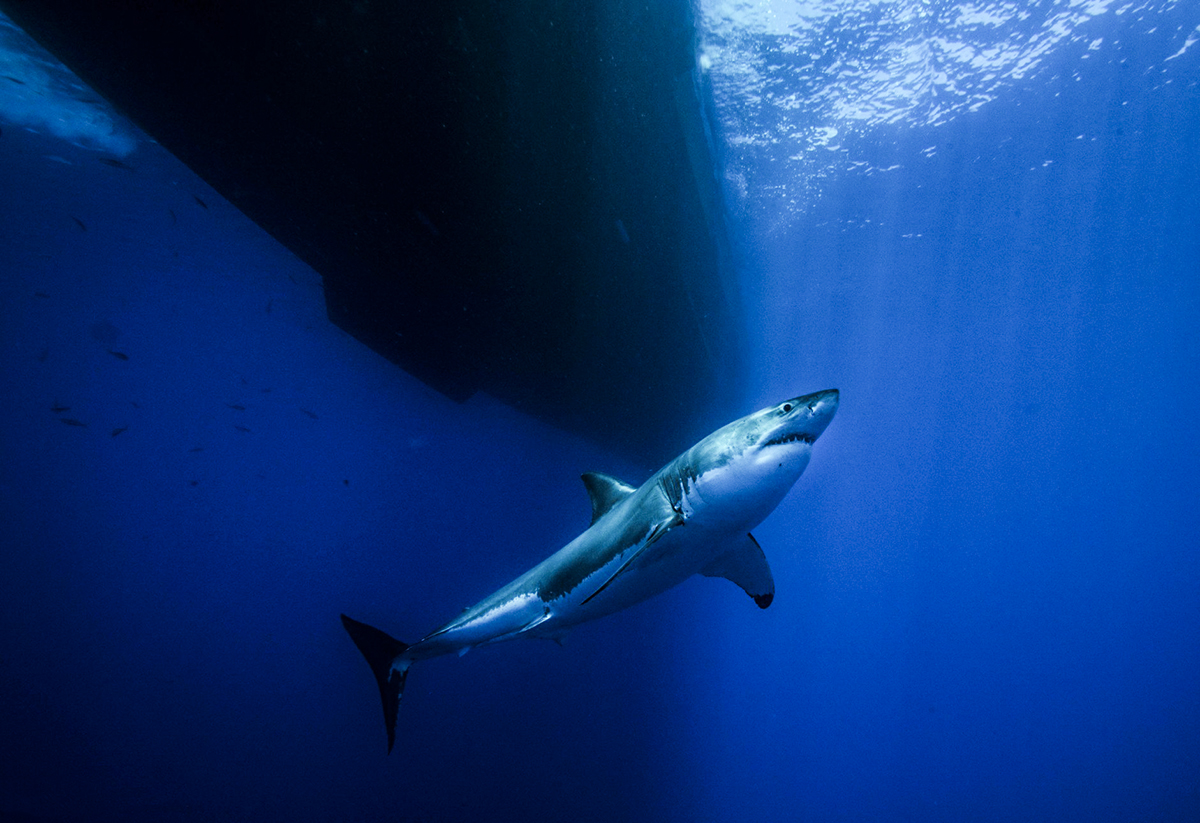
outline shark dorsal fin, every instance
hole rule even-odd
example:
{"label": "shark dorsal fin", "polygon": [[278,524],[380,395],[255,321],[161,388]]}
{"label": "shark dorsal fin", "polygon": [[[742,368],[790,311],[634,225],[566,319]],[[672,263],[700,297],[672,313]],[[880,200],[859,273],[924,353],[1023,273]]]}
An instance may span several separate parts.
{"label": "shark dorsal fin", "polygon": [[747,534],[746,539],[739,539],[735,545],[712,561],[701,570],[700,574],[711,577],[722,577],[735,583],[751,596],[759,607],[765,609],[770,605],[773,599],[775,588],[772,574],[762,549],[751,534]]}
{"label": "shark dorsal fin", "polygon": [[635,488],[616,478],[601,473],[589,472],[581,476],[590,497],[592,508],[592,520],[593,524],[614,506],[634,492]]}

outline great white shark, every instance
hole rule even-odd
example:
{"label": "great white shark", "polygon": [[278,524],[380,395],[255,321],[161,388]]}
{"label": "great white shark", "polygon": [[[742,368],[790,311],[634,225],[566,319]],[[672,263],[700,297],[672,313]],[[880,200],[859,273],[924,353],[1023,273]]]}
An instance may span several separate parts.
{"label": "great white shark", "polygon": [[831,389],[786,400],[724,426],[681,454],[637,488],[607,475],[592,473],[582,475],[592,506],[592,525],[562,549],[415,643],[406,644],[373,627],[341,615],[343,625],[372,668],[382,699],[389,754],[394,744],[397,713],[408,671],[414,662],[497,642],[526,637],[559,639],[573,626],[621,610],[666,590],[697,574],[726,578],[741,587],[761,609],[770,606],[774,596],[774,580],[764,553],[750,532],[776,508],[809,464],[812,445],[830,423],[839,403],[839,391]]}

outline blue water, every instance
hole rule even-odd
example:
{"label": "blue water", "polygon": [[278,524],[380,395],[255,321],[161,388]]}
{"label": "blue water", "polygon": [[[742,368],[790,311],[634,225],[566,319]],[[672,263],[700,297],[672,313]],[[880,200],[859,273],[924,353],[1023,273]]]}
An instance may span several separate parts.
{"label": "blue water", "polygon": [[[590,509],[577,474],[596,469],[639,483],[649,472],[480,396],[460,406],[432,392],[327,323],[318,278],[159,148],[118,122],[81,135],[56,133],[25,106],[0,110],[0,696],[0,820],[815,820],[1200,820],[1200,151],[1200,7],[1095,5],[1063,24],[1046,5],[1034,20],[966,25],[948,9],[912,24],[845,14],[797,24],[800,6],[774,3],[776,28],[713,6],[702,42],[718,98],[729,205],[756,364],[746,411],[804,392],[839,387],[842,405],[795,490],[755,533],[774,569],[778,596],[763,612],[726,581],[699,579],[633,609],[576,630],[565,645],[523,641],[420,664],[409,677],[393,755],[387,757],[375,683],[336,619],[342,610],[411,641],[535,563],[586,526]],[[1041,43],[1056,20],[1072,33],[1018,68],[921,57],[932,80],[874,90],[869,58],[899,46],[983,31],[996,43]],[[801,61],[812,31],[859,72]],[[118,154],[129,169],[97,162]]]}

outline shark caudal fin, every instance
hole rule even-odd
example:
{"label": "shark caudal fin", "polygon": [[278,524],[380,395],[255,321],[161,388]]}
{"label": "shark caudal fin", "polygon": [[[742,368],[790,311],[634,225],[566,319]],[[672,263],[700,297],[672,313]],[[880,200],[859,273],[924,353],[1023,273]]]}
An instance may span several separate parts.
{"label": "shark caudal fin", "polygon": [[388,754],[392,751],[399,705],[408,669],[407,663],[401,668],[393,668],[394,659],[407,649],[408,645],[371,626],[354,620],[342,614],[341,621],[355,644],[366,659],[377,681],[381,696],[388,741]]}

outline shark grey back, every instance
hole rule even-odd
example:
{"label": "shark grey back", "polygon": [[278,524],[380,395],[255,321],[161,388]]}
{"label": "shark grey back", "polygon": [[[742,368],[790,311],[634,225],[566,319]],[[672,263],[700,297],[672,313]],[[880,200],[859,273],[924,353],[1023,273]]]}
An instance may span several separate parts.
{"label": "shark grey back", "polygon": [[382,698],[390,753],[394,744],[395,720],[407,673],[412,662],[520,637],[561,638],[572,626],[618,611],[664,591],[696,574],[725,578],[740,586],[762,608],[768,608],[774,597],[774,580],[764,554],[750,532],[779,504],[807,467],[813,444],[832,419],[839,403],[839,391],[832,389],[790,399],[730,423],[697,443],[636,488],[606,475],[591,473],[582,476],[592,504],[592,525],[562,549],[417,642],[408,645],[375,628],[342,615],[343,624],[372,669]]}

